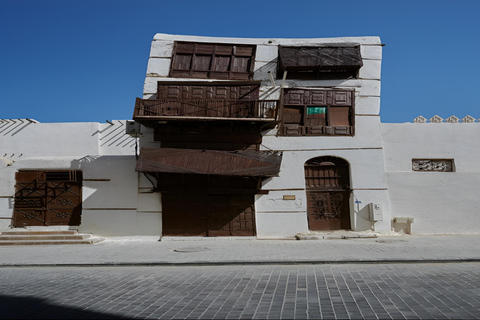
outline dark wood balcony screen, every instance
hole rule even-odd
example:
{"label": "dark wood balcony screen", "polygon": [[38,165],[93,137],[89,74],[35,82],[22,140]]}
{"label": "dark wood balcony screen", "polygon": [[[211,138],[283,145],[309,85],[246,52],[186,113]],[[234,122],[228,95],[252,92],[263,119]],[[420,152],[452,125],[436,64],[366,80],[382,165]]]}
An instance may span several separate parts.
{"label": "dark wood balcony screen", "polygon": [[285,89],[283,99],[283,104],[281,117],[282,123],[279,134],[288,136],[293,135],[352,135],[354,127],[354,91],[350,90],[310,89],[298,89]]}
{"label": "dark wood balcony screen", "polygon": [[170,76],[180,78],[204,78],[219,79],[242,80],[247,80],[251,79],[253,68],[255,52],[255,45],[198,43],[190,42],[176,42],[174,48],[171,65]]}
{"label": "dark wood balcony screen", "polygon": [[279,60],[280,70],[285,71],[317,70],[343,70],[354,69],[358,70],[363,64],[360,52],[360,47],[358,44],[344,45],[333,45],[318,47],[279,47]]}
{"label": "dark wood balcony screen", "polygon": [[242,151],[226,151],[187,149],[164,148],[152,148],[142,147],[136,167],[136,171],[141,172],[173,173],[192,174],[202,174],[222,176],[274,176],[279,173],[281,160],[281,155],[268,152],[246,150]]}

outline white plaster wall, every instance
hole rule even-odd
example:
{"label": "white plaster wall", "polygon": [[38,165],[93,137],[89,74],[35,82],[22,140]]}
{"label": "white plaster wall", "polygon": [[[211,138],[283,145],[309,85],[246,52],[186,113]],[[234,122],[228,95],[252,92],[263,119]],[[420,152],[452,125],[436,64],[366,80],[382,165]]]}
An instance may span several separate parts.
{"label": "white plaster wall", "polygon": [[[412,229],[413,234],[473,233],[479,233],[480,218],[478,204],[478,191],[480,187],[480,145],[474,141],[480,134],[480,123],[428,123],[422,124],[407,123],[403,124],[381,124],[383,138],[392,217],[410,217],[414,218]],[[455,167],[455,172],[413,172],[412,167],[412,158],[441,159],[454,159]]]}
{"label": "white plaster wall", "polygon": [[109,123],[36,123],[22,119],[17,121],[5,120],[0,121],[0,130],[3,134],[0,144],[0,150],[6,153],[5,157],[15,161],[10,167],[0,161],[0,229],[9,228],[13,212],[13,201],[15,181],[15,173],[19,170],[83,170],[82,208],[82,221],[78,231],[107,236],[130,235],[161,235],[161,218],[158,194],[144,195],[137,197],[139,175],[135,171],[135,139],[125,134],[125,120],[113,120]]}
{"label": "white plaster wall", "polygon": [[[279,176],[265,179],[262,184],[262,190],[269,190],[268,194],[258,196],[255,205],[257,213],[257,233],[259,237],[291,237],[300,232],[308,231],[304,167],[305,162],[313,158],[323,156],[333,156],[345,159],[350,165],[351,184],[352,192],[350,200],[350,208],[351,226],[354,231],[372,230],[382,232],[387,232],[391,230],[390,219],[390,206],[388,194],[388,189],[383,162],[383,150],[379,148],[358,148],[344,149],[340,148],[332,149],[319,149],[284,151]],[[384,219],[374,223],[369,221],[368,203],[382,204]],[[283,200],[283,195],[294,195],[296,200]],[[273,224],[268,224],[269,219],[276,222]],[[314,137],[320,139],[329,137]],[[361,202],[355,204],[355,200]]]}
{"label": "white plaster wall", "polygon": [[97,137],[101,155],[131,155],[135,154],[135,145],[139,139],[131,137],[130,135],[125,134],[126,126],[126,120],[113,120],[108,123],[100,123],[98,129],[98,133],[96,132]]}

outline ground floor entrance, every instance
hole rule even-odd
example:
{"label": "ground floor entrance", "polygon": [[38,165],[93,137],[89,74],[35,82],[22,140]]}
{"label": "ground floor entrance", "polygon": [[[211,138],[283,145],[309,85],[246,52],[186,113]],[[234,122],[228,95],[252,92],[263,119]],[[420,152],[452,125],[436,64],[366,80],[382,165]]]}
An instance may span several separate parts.
{"label": "ground floor entrance", "polygon": [[[167,187],[162,193],[162,236],[205,236],[209,237],[226,236],[256,236],[254,200],[257,182],[254,178],[236,177],[226,177],[199,175],[164,174],[160,178]],[[171,188],[176,186],[181,188]]]}
{"label": "ground floor entrance", "polygon": [[349,193],[344,191],[329,191],[325,192],[309,191],[307,193],[308,214],[309,230],[327,230],[350,229],[349,209],[348,202]]}
{"label": "ground floor entrance", "polygon": [[306,162],[305,167],[306,190],[307,202],[307,213],[309,229],[313,231],[320,230],[335,230],[342,229],[346,230],[351,229],[350,216],[350,207],[349,168],[348,163],[343,159],[329,156],[325,156],[312,159]]}
{"label": "ground floor entrance", "polygon": [[14,203],[13,226],[16,227],[37,226],[64,225],[76,226],[80,225],[82,206],[82,171],[21,171],[16,173],[16,182]]}

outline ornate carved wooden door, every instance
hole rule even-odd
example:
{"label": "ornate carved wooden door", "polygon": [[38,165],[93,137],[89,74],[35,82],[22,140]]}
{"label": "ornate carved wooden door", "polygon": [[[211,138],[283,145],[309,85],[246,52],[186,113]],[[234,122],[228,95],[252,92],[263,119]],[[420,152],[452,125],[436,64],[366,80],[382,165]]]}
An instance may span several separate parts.
{"label": "ornate carved wooden door", "polygon": [[16,172],[16,187],[14,213],[14,219],[13,223],[15,227],[34,226],[63,225],[80,225],[80,221],[82,206],[82,198],[81,194],[82,186],[82,177],[80,171],[32,171],[28,172]]}
{"label": "ornate carved wooden door", "polygon": [[307,197],[307,211],[309,227],[310,230],[325,230],[350,229],[350,219],[349,200],[350,196],[349,187],[349,174],[348,163],[343,159],[332,157],[320,157],[308,161],[305,165],[306,191]]}

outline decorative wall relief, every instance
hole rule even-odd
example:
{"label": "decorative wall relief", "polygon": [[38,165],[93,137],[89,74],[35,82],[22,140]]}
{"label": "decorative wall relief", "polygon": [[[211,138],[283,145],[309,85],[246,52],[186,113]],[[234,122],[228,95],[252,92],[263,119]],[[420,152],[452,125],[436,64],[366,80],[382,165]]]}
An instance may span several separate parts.
{"label": "decorative wall relief", "polygon": [[422,171],[445,172],[453,172],[453,159],[438,159],[440,160],[432,159],[412,159],[412,167],[413,171]]}
{"label": "decorative wall relief", "polygon": [[426,123],[427,119],[424,117],[420,115],[421,116],[419,116],[413,120],[413,122],[418,123]]}
{"label": "decorative wall relief", "polygon": [[453,115],[448,118],[446,120],[447,123],[458,123],[460,119],[457,117]]}
{"label": "decorative wall relief", "polygon": [[[433,123],[444,123],[442,122],[451,123],[461,123],[459,122],[466,123],[472,123],[476,122],[476,119],[469,115],[465,116],[464,118],[460,119],[454,115],[453,115],[446,119],[444,119],[437,115],[429,119],[426,118],[421,115],[414,119],[413,120],[414,123],[428,123],[426,122]],[[480,119],[477,120],[480,121]]]}
{"label": "decorative wall relief", "polygon": [[461,120],[465,123],[471,123],[475,122],[475,118],[474,118],[469,115],[468,115]]}
{"label": "decorative wall relief", "polygon": [[441,123],[444,119],[437,115],[436,115],[430,119],[430,122],[433,123]]}

